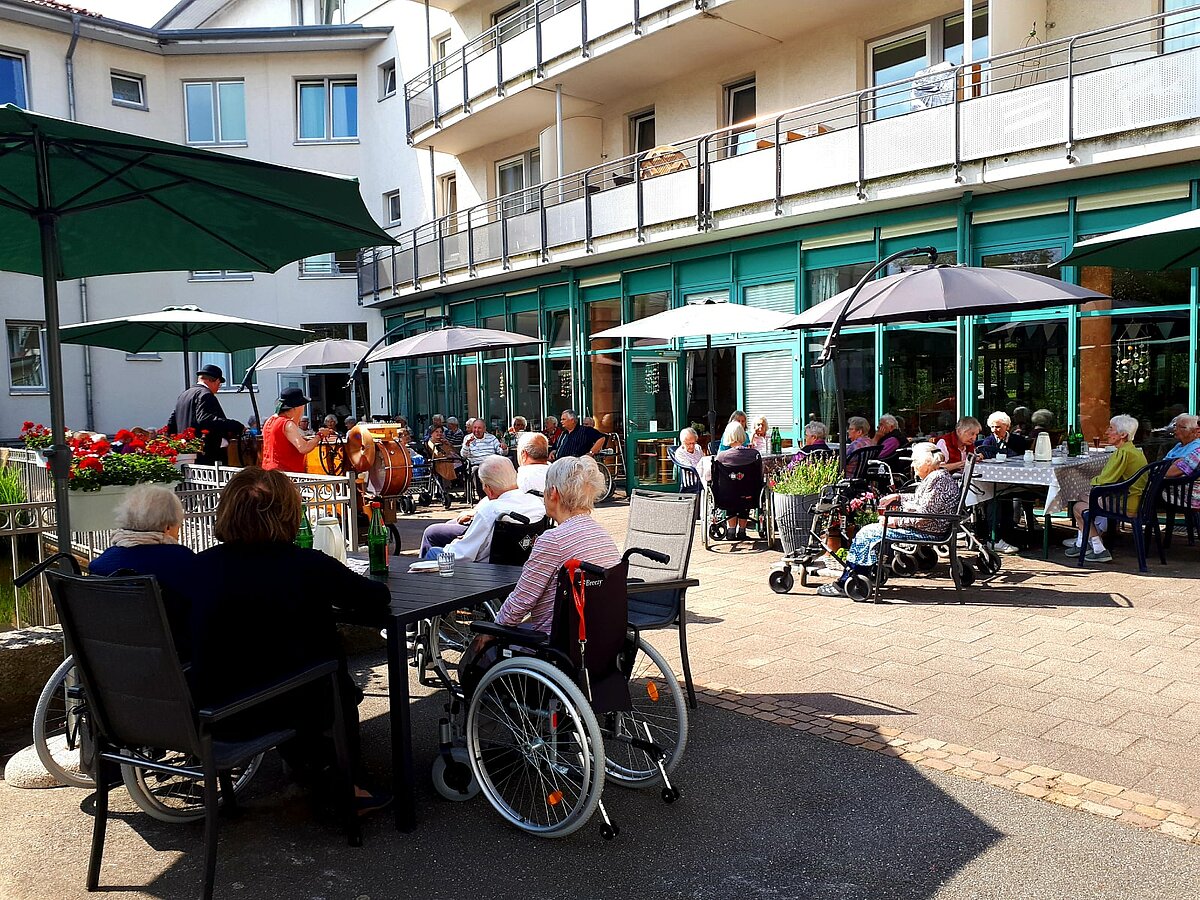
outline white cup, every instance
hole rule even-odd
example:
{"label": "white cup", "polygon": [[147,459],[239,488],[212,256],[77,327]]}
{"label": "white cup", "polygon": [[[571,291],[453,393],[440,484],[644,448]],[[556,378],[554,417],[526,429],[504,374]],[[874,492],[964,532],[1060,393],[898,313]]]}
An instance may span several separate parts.
{"label": "white cup", "polygon": [[995,455],[994,459],[998,463],[1003,463],[1007,461],[1007,456],[1006,452],[1002,451],[998,451]]}
{"label": "white cup", "polygon": [[1025,463],[1030,463],[1034,462],[1034,450],[1026,450],[1023,458]]}

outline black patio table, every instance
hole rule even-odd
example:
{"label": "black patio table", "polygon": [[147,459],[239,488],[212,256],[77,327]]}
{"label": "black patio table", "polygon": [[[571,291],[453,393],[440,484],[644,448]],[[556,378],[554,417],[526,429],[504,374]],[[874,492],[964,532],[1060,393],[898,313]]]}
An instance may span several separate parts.
{"label": "black patio table", "polygon": [[[409,680],[406,646],[406,628],[424,619],[479,605],[486,600],[506,597],[515,587],[521,571],[520,567],[456,561],[453,577],[442,578],[436,573],[408,573],[407,568],[415,559],[411,557],[392,557],[386,581],[392,599],[387,612],[368,621],[361,614],[335,610],[339,620],[357,624],[382,625],[387,627],[387,652],[389,709],[395,801],[395,823],[398,830],[409,832],[415,830],[415,778],[412,749]],[[369,576],[383,581],[385,576]]]}

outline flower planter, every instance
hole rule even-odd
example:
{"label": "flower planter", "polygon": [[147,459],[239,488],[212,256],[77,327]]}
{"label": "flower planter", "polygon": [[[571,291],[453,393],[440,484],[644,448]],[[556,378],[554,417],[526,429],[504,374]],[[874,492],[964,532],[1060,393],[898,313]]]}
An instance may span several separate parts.
{"label": "flower planter", "polygon": [[776,526],[786,555],[792,555],[805,547],[808,543],[813,517],[813,508],[820,498],[820,494],[782,494],[772,492],[772,501]]}
{"label": "flower planter", "polygon": [[180,453],[176,455],[175,466],[179,471],[183,472],[186,465],[195,465],[198,457],[197,453]]}
{"label": "flower planter", "polygon": [[72,531],[99,531],[113,529],[114,511],[132,489],[131,485],[111,485],[102,487],[96,491],[69,491],[69,504],[70,524]]}

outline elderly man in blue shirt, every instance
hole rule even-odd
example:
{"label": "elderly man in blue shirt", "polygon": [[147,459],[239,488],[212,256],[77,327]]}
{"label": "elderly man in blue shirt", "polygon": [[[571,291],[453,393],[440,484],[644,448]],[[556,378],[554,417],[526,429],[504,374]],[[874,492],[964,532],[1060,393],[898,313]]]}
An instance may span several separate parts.
{"label": "elderly man in blue shirt", "polygon": [[486,430],[486,424],[482,418],[472,420],[470,433],[464,439],[461,452],[463,457],[474,467],[481,465],[488,457],[496,455],[506,455],[505,449],[498,439]]}

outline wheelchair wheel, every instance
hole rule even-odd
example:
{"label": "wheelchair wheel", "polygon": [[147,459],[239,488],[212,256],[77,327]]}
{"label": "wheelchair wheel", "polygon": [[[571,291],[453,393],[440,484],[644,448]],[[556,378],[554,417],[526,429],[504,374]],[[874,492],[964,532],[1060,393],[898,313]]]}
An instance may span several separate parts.
{"label": "wheelchair wheel", "polygon": [[402,536],[397,524],[392,524],[387,526],[391,548],[391,553],[394,557],[402,550]]}
{"label": "wheelchair wheel", "polygon": [[73,696],[78,677],[72,657],[68,656],[58,667],[44,686],[36,706],[33,724],[33,743],[40,761],[45,768],[60,784],[89,789],[94,787],[94,781],[81,763],[81,742],[87,740],[84,718],[86,708],[83,699]]}
{"label": "wheelchair wheel", "polygon": [[788,593],[794,585],[794,577],[789,569],[780,569],[772,572],[769,577],[769,584],[771,588],[775,593],[784,594]]}
{"label": "wheelchair wheel", "polygon": [[[136,805],[153,818],[168,823],[182,823],[204,819],[204,780],[172,775],[133,765],[121,765],[121,771],[124,784]],[[245,766],[232,769],[231,777],[234,790],[237,794],[248,784],[260,767],[263,753],[251,759]],[[166,765],[188,765],[196,763],[194,759],[183,754],[171,751],[162,754],[155,760]]]}
{"label": "wheelchair wheel", "polygon": [[463,653],[474,637],[470,628],[471,622],[478,620],[495,621],[497,606],[491,602],[486,602],[478,607],[468,610],[460,610],[443,616],[435,617],[429,620],[428,638],[429,644],[428,650],[430,658],[435,664],[440,661],[453,682],[457,683],[458,667]]}
{"label": "wheelchair wheel", "polygon": [[602,460],[597,461],[600,472],[604,480],[604,487],[602,491],[595,500],[596,503],[601,503],[611,498],[614,490],[614,481],[612,473]]}
{"label": "wheelchair wheel", "polygon": [[917,545],[915,554],[914,554],[917,570],[926,573],[933,570],[936,566],[939,560],[938,553],[930,545]]}
{"label": "wheelchair wheel", "polygon": [[994,576],[1000,571],[1002,564],[1000,556],[995,552],[986,547],[981,550],[978,556],[975,563],[980,575],[985,578]]}
{"label": "wheelchair wheel", "polygon": [[687,742],[688,728],[687,710],[678,679],[658,650],[639,637],[634,648],[629,681],[629,690],[633,706],[631,711],[604,715],[604,744],[606,756],[606,776],[620,786],[632,788],[654,787],[662,783],[662,776],[654,758],[634,742],[651,742],[664,753],[663,765],[669,775],[681,759]]}
{"label": "wheelchair wheel", "polygon": [[865,575],[861,573],[854,573],[848,577],[844,584],[844,588],[847,595],[856,602],[865,602],[870,599],[873,587],[872,581]]}
{"label": "wheelchair wheel", "polygon": [[[454,758],[448,762],[444,755],[440,755],[435,758],[431,774],[435,789],[440,796],[454,802],[462,802],[472,799],[480,793],[480,787],[467,760]],[[460,752],[465,756],[460,747]]]}
{"label": "wheelchair wheel", "polygon": [[568,676],[544,660],[519,657],[505,660],[486,672],[471,698],[467,719],[467,744],[472,770],[489,802],[509,823],[526,832],[543,837],[565,837],[585,825],[599,804],[604,782],[604,742],[597,721],[585,696]]}
{"label": "wheelchair wheel", "polygon": [[896,553],[892,558],[890,565],[891,572],[898,577],[910,577],[916,574],[918,570],[918,561],[914,555],[905,553]]}

